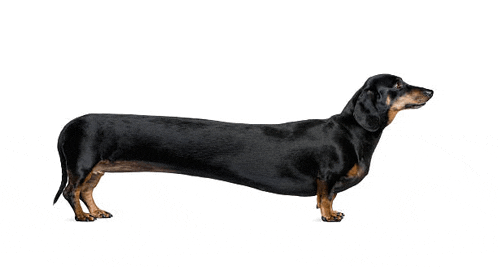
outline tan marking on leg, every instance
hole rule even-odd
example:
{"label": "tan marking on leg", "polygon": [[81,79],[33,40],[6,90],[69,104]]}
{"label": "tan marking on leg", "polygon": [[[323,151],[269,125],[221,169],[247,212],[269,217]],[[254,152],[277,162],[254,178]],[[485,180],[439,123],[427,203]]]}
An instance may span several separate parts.
{"label": "tan marking on leg", "polygon": [[82,185],[90,178],[87,176],[82,184],[75,187],[75,182],[76,184],[77,178],[72,173],[68,172],[69,183],[64,192],[64,196],[68,201],[73,209],[75,216],[76,221],[93,221],[96,219],[89,214],[84,212],[81,206],[80,200]]}
{"label": "tan marking on leg", "polygon": [[340,212],[334,211],[332,205],[334,200],[337,195],[335,192],[330,200],[329,198],[328,189],[327,183],[318,179],[317,182],[317,208],[320,208],[323,221],[332,222],[338,222],[342,220],[344,216],[344,214]]}
{"label": "tan marking on leg", "polygon": [[326,221],[330,221],[330,220],[332,217],[331,213],[332,211],[332,202],[327,198],[329,197],[322,197],[320,209],[321,211],[322,220]]}
{"label": "tan marking on leg", "polygon": [[98,208],[94,201],[93,196],[93,190],[97,185],[101,178],[104,174],[104,172],[98,171],[92,171],[89,175],[90,177],[87,182],[82,185],[81,194],[81,199],[87,207],[89,211],[90,215],[96,218],[111,218],[112,214]]}
{"label": "tan marking on leg", "polygon": [[[98,218],[109,218],[113,216],[110,213],[100,209],[95,203],[93,196],[93,191],[102,176],[106,172],[175,172],[175,170],[170,169],[159,163],[152,163],[140,161],[116,161],[102,160],[95,165],[81,184],[77,185],[79,177],[74,176],[69,170],[68,173],[68,184],[64,190],[63,195],[73,209],[77,221],[92,221]],[[80,199],[83,201],[88,208],[89,213],[84,213],[81,206]]]}
{"label": "tan marking on leg", "polygon": [[328,194],[327,189],[327,185],[325,181],[321,181],[320,179],[317,179],[317,208],[321,208],[321,205],[322,197],[327,195]]}
{"label": "tan marking on leg", "polygon": [[[106,172],[175,172],[175,171],[167,168],[160,164],[138,161],[116,161],[102,160],[95,165],[82,183],[76,186],[78,178],[68,171],[69,182],[64,191],[64,196],[75,212],[75,217],[77,221],[92,221],[98,218],[108,218],[112,217],[112,214],[98,208],[93,198],[93,191],[102,176]],[[90,213],[84,213],[81,206],[80,199],[84,202]]]}

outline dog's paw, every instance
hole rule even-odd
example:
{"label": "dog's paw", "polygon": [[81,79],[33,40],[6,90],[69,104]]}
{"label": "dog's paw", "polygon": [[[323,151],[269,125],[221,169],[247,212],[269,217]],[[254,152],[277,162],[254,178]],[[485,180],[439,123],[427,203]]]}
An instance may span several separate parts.
{"label": "dog's paw", "polygon": [[345,215],[343,213],[339,212],[333,211],[329,218],[328,217],[322,216],[322,220],[326,222],[339,222],[343,219]]}
{"label": "dog's paw", "polygon": [[92,213],[91,212],[91,216],[95,217],[96,218],[112,218],[113,216],[112,214],[106,211],[102,210],[98,210],[96,211]]}
{"label": "dog's paw", "polygon": [[91,222],[96,220],[96,218],[90,214],[86,213],[83,213],[75,216],[75,220],[78,221]]}

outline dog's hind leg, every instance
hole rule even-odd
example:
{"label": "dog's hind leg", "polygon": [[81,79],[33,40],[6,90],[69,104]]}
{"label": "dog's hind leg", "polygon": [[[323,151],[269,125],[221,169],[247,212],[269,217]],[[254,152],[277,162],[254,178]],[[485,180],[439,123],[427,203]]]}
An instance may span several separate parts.
{"label": "dog's hind leg", "polygon": [[64,190],[63,194],[64,198],[68,201],[73,210],[75,214],[75,219],[78,221],[94,221],[96,218],[90,214],[83,212],[80,202],[81,192],[83,185],[92,175],[88,175],[81,183],[79,177],[74,174],[70,171],[68,171],[68,184]]}
{"label": "dog's hind leg", "polygon": [[81,188],[80,197],[81,199],[87,207],[89,211],[90,215],[96,218],[111,218],[112,214],[97,207],[94,201],[93,196],[93,191],[104,174],[104,172],[100,171],[92,171],[88,176],[90,177],[85,180]]}

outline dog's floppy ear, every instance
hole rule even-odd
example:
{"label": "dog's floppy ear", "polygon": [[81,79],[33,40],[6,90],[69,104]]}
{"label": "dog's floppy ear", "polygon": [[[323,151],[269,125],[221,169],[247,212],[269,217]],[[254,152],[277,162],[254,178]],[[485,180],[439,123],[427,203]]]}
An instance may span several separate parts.
{"label": "dog's floppy ear", "polygon": [[366,90],[361,93],[356,102],[353,113],[354,117],[359,124],[365,129],[369,131],[374,132],[378,130],[381,125],[381,121],[379,112],[376,106],[376,97],[374,93],[370,90]]}

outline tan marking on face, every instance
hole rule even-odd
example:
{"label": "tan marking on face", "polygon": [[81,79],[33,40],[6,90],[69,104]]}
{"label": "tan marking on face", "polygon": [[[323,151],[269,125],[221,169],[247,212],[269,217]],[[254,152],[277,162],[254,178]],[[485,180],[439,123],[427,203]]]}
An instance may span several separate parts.
{"label": "tan marking on face", "polygon": [[389,108],[388,115],[388,120],[387,125],[388,125],[392,122],[399,111],[397,110],[395,110],[391,108],[390,110]]}
{"label": "tan marking on face", "polygon": [[422,93],[422,91],[418,89],[413,89],[413,90],[406,94],[402,96],[397,98],[394,102],[388,97],[388,100],[391,105],[388,112],[388,120],[387,125],[388,125],[392,122],[399,111],[406,109],[406,105],[413,104],[422,104],[428,101],[430,97],[428,97]]}

